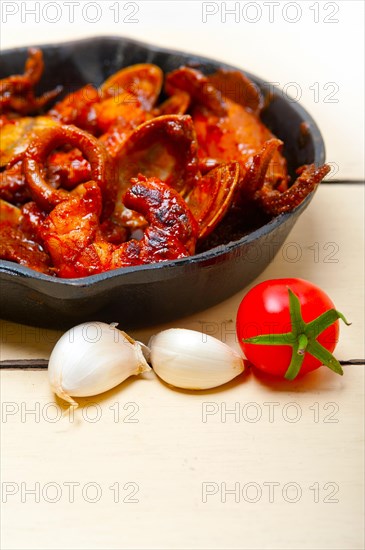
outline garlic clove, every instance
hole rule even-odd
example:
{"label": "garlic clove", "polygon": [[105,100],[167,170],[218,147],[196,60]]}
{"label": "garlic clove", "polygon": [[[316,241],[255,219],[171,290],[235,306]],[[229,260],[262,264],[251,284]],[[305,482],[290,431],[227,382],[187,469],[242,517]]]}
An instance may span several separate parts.
{"label": "garlic clove", "polygon": [[80,324],[66,332],[57,343],[50,356],[48,368],[49,378],[52,390],[61,398],[77,407],[77,403],[71,397],[85,397],[100,394],[118,385],[132,375],[137,375],[151,370],[145,358],[140,344],[114,326],[99,322]]}
{"label": "garlic clove", "polygon": [[244,360],[238,353],[222,342],[211,336],[196,331],[184,329],[168,329],[151,338],[148,346],[150,350],[150,361],[154,370],[159,377],[170,385],[185,389],[202,390],[216,387],[226,383],[240,374],[244,371]]}

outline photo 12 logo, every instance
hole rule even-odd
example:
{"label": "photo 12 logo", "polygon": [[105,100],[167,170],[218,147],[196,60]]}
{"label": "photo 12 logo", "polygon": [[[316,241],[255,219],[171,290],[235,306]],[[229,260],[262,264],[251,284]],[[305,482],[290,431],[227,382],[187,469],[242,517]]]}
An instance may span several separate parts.
{"label": "photo 12 logo", "polygon": [[239,423],[243,422],[248,423],[266,422],[270,423],[279,422],[284,422],[292,424],[296,424],[302,420],[311,420],[315,423],[337,424],[339,421],[338,415],[339,411],[339,405],[335,402],[327,402],[323,404],[315,402],[305,407],[294,401],[285,403],[273,402],[267,402],[259,403],[251,401],[242,403],[240,402],[229,403],[225,402],[214,402],[211,401],[202,403],[201,416],[202,423]]}
{"label": "photo 12 logo", "polygon": [[38,402],[31,403],[25,402],[4,401],[1,405],[1,424],[18,422],[23,423],[39,423],[44,422],[53,424],[61,422],[67,422],[72,424],[81,418],[83,422],[94,424],[99,422],[104,418],[111,420],[115,423],[134,424],[141,422],[139,416],[140,408],[136,402],[127,402],[125,403],[115,402],[106,408],[95,402],[89,402],[75,410],[72,406],[65,410],[55,402],[42,403]]}
{"label": "photo 12 logo", "polygon": [[81,23],[95,24],[104,20],[111,21],[117,24],[135,24],[139,23],[140,3],[119,1],[109,2],[104,0],[99,2],[91,1],[41,1],[13,1],[3,0],[0,5],[1,15],[1,22],[4,24],[12,22],[21,23],[47,23],[51,24],[62,23]]}
{"label": "photo 12 logo", "polygon": [[320,483],[316,481],[310,485],[304,485],[294,481],[289,481],[285,483],[277,481],[265,481],[261,483],[255,481],[243,482],[229,482],[223,481],[219,482],[209,481],[203,481],[201,487],[201,495],[202,503],[215,502],[227,503],[228,502],[253,504],[264,501],[269,503],[282,502],[293,504],[297,503],[305,498],[310,501],[316,503],[334,504],[339,503],[338,495],[340,488],[336,482],[328,482]]}
{"label": "photo 12 logo", "polygon": [[233,22],[239,24],[245,23],[254,24],[259,22],[274,23],[280,21],[290,24],[298,23],[305,18],[315,23],[322,23],[331,24],[340,22],[339,16],[340,8],[339,3],[335,2],[313,2],[307,1],[303,2],[270,1],[258,2],[256,1],[242,2],[202,2],[202,22],[206,23],[218,21],[222,23]]}
{"label": "photo 12 logo", "polygon": [[107,499],[117,504],[121,503],[130,504],[139,504],[138,494],[140,490],[139,484],[134,481],[121,482],[117,481],[105,487],[100,483],[93,481],[82,483],[75,481],[65,481],[61,483],[53,481],[44,483],[36,482],[21,482],[5,481],[1,483],[1,502],[4,504],[15,501],[24,504],[45,502],[54,504],[61,501],[70,503],[83,502],[94,504]]}

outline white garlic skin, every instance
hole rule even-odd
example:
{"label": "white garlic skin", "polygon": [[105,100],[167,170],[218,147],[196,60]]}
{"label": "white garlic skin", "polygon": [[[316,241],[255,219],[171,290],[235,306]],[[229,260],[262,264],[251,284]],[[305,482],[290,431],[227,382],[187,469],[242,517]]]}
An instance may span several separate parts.
{"label": "white garlic skin", "polygon": [[52,389],[58,396],[72,404],[77,405],[71,397],[85,397],[100,394],[118,385],[129,377],[151,370],[144,357],[140,344],[114,326],[99,322],[82,323],[66,332],[57,343],[52,352],[49,360],[48,369],[49,378]]}
{"label": "white garlic skin", "polygon": [[200,390],[213,388],[225,384],[240,374],[244,371],[244,362],[241,356],[227,345],[212,336],[188,329],[168,329],[152,337],[149,343],[150,353],[150,362],[157,375],[163,380],[169,384],[182,389]]}

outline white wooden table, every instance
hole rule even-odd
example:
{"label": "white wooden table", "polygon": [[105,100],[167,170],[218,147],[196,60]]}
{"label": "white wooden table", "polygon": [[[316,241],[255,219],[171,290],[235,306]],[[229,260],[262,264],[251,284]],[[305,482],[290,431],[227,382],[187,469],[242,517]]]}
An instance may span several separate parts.
{"label": "white wooden table", "polygon": [[[127,382],[102,396],[80,400],[82,405],[72,418],[50,392],[46,370],[1,369],[1,460],[2,516],[1,541],[3,549],[253,549],[354,550],[363,548],[364,507],[363,503],[364,367],[347,366],[341,378],[323,367],[298,382],[270,382],[245,374],[220,389],[202,392],[173,391],[157,380],[153,373]],[[42,19],[35,25],[27,14],[23,23],[16,14],[8,16],[7,25],[2,24],[2,48],[96,34],[124,34],[219,58],[281,83],[298,82],[303,90],[303,103],[319,121],[328,146],[328,158],[340,166],[335,180],[363,180],[363,159],[360,57],[361,2],[337,2],[339,23],[324,23],[323,3],[301,2],[302,18],[292,25],[276,15],[272,24],[263,17],[254,25],[243,21],[222,23],[214,14],[203,23],[201,2],[151,2],[137,2],[139,23],[131,25],[110,22],[111,2],[100,4],[103,14],[97,25],[83,20],[65,26],[55,25]],[[351,327],[341,326],[341,338],[335,353],[340,360],[363,358],[364,190],[362,183],[323,184],[309,207],[301,217],[279,254],[256,282],[275,277],[303,277],[321,286],[352,323]],[[213,308],[170,324],[132,332],[132,336],[147,343],[150,335],[169,325],[207,331],[238,349],[233,325],[238,305],[246,289]],[[59,332],[1,322],[1,359],[48,358]],[[308,87],[318,81],[320,91],[327,82],[339,82],[338,103],[314,102]],[[308,7],[318,4],[318,24],[310,20],[317,14]],[[221,3],[210,3],[209,10],[222,9]],[[300,250],[300,258],[293,262],[293,249]],[[58,2],[64,18],[65,4]],[[292,9],[281,3],[278,9]],[[358,50],[356,64],[352,56]]]}

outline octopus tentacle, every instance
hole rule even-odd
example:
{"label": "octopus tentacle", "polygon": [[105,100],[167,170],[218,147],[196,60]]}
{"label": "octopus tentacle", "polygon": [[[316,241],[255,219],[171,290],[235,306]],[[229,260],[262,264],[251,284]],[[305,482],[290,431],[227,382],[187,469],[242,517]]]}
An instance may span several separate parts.
{"label": "octopus tentacle", "polygon": [[124,199],[127,206],[134,209],[143,215],[149,224],[141,240],[132,239],[119,245],[115,245],[106,240],[99,222],[101,207],[101,196],[99,187],[92,181],[80,186],[79,192],[56,206],[42,225],[42,235],[45,247],[49,253],[58,275],[67,278],[85,276],[116,268],[186,257],[194,253],[198,230],[197,224],[185,202],[177,192],[156,178],[147,178],[141,175],[133,181]]}
{"label": "octopus tentacle", "polygon": [[15,112],[24,115],[33,112],[42,107],[49,101],[58,95],[62,89],[61,85],[51,91],[45,93],[39,97],[35,97],[33,88],[39,81],[42,75],[44,68],[43,55],[40,49],[34,48],[30,48],[28,58],[25,65],[24,75],[14,75],[4,79],[0,80],[0,113]]}
{"label": "octopus tentacle", "polygon": [[92,136],[76,127],[71,126],[56,126],[46,130],[32,141],[24,154],[23,164],[23,168],[27,183],[33,198],[44,210],[50,211],[54,206],[68,198],[69,193],[63,189],[54,189],[46,180],[43,175],[43,168],[48,156],[53,150],[61,145],[68,144],[80,150],[89,162],[91,169],[91,179],[97,183],[101,188],[102,192],[106,192],[107,178],[107,164],[105,151],[102,145]]}
{"label": "octopus tentacle", "polygon": [[330,171],[330,166],[325,164],[318,168],[313,164],[304,166],[297,170],[299,176],[291,187],[283,192],[273,189],[269,184],[265,184],[257,194],[257,200],[268,214],[275,216],[292,210],[302,202],[317,186],[321,181]]}

